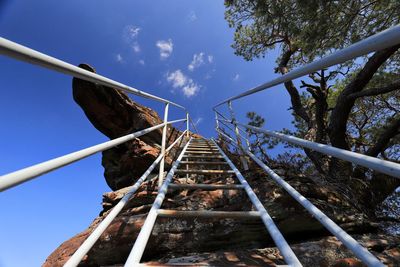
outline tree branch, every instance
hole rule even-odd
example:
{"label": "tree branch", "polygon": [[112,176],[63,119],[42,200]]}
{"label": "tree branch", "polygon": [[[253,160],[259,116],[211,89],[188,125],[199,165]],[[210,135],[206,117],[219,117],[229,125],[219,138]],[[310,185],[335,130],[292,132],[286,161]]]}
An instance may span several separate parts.
{"label": "tree branch", "polygon": [[398,45],[376,52],[369,58],[367,62],[351,82],[347,85],[339,96],[338,96],[336,104],[330,116],[329,131],[329,137],[332,145],[336,147],[349,150],[349,146],[346,140],[346,131],[347,123],[351,110],[354,106],[355,100],[354,98],[348,98],[349,95],[362,91],[372,78],[381,65],[383,65],[385,61],[399,49],[400,45]]}
{"label": "tree branch", "polygon": [[[310,128],[311,126],[311,121],[309,116],[308,115],[301,102],[300,94],[295,86],[292,81],[289,81],[284,83],[285,87],[289,94],[291,99],[292,107],[296,115],[297,115],[305,121]],[[279,64],[279,71],[283,74],[287,73],[288,71],[287,66],[289,61],[291,57],[295,52],[297,50],[289,49],[283,54]]]}
{"label": "tree branch", "polygon": [[372,88],[360,91],[360,92],[353,93],[348,95],[348,98],[352,99],[356,99],[360,97],[373,96],[374,96],[387,93],[392,91],[400,89],[400,79],[393,82],[393,83],[388,85],[384,87],[378,88]]}
{"label": "tree branch", "polygon": [[400,134],[400,116],[398,116],[398,117],[392,120],[385,126],[383,131],[377,139],[374,145],[367,150],[365,154],[369,156],[371,156],[375,157],[385,150],[391,139],[397,135]]}

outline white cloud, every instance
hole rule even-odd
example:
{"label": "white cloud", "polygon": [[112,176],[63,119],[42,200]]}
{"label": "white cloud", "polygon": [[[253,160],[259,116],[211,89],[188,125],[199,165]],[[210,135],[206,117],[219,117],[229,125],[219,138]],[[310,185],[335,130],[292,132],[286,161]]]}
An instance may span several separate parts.
{"label": "white cloud", "polygon": [[123,56],[122,58],[121,54],[117,54],[115,57],[115,60],[120,63],[123,63],[124,61]]}
{"label": "white cloud", "polygon": [[129,42],[136,40],[138,35],[141,30],[141,28],[137,26],[133,25],[126,25],[124,29],[124,38]]}
{"label": "white cloud", "polygon": [[216,71],[216,69],[214,68],[210,71],[208,71],[204,78],[205,79],[207,80],[212,78],[214,74]]}
{"label": "white cloud", "polygon": [[195,12],[193,11],[191,11],[188,16],[189,17],[187,17],[190,22],[192,22],[196,20],[197,20],[197,16]]}
{"label": "white cloud", "polygon": [[135,53],[139,53],[141,50],[141,48],[137,39],[141,30],[141,28],[137,26],[133,25],[126,25],[123,31],[123,38],[129,45]]}
{"label": "white cloud", "polygon": [[188,66],[188,68],[190,71],[194,71],[194,69],[199,67],[204,64],[204,59],[205,53],[203,52],[199,52],[201,53],[195,54],[194,53],[193,58],[191,62]]}
{"label": "white cloud", "polygon": [[199,91],[201,87],[197,84],[190,78],[185,75],[182,71],[178,69],[178,70],[175,71],[170,73],[167,73],[166,78],[169,83],[171,83],[173,88],[181,90],[183,94],[187,97],[191,97],[197,94]]}
{"label": "white cloud", "polygon": [[233,77],[233,81],[238,81],[240,77],[240,76],[241,75],[237,74]]}
{"label": "white cloud", "polygon": [[144,65],[145,65],[145,61],[143,60],[139,60],[139,64]]}
{"label": "white cloud", "polygon": [[183,87],[187,82],[187,77],[183,74],[181,70],[177,69],[179,70],[173,71],[175,72],[169,73],[167,75],[167,81],[171,83],[174,88]]}
{"label": "white cloud", "polygon": [[188,66],[189,71],[193,71],[197,68],[207,63],[208,62],[209,64],[213,63],[214,59],[215,58],[211,55],[207,55],[203,52],[199,52],[201,53],[195,54],[194,53],[193,58],[191,62]]}
{"label": "white cloud", "polygon": [[139,53],[141,50],[140,46],[139,46],[138,42],[134,42],[132,45],[132,48],[135,53]]}
{"label": "white cloud", "polygon": [[169,57],[171,54],[173,50],[173,44],[171,39],[166,40],[168,41],[164,40],[160,40],[156,42],[156,46],[159,48],[160,52],[160,58],[163,60]]}

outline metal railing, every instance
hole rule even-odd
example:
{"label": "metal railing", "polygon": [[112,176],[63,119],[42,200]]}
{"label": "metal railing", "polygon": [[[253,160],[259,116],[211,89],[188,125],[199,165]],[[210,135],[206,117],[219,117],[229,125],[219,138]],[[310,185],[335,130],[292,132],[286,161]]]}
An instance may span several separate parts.
{"label": "metal railing", "polygon": [[140,262],[142,256],[155,223],[158,215],[158,211],[161,207],[168,189],[169,184],[171,183],[175,172],[179,165],[188,147],[191,140],[191,138],[185,146],[177,159],[173,164],[172,168],[168,173],[165,180],[159,190],[156,198],[149,212],[137,238],[133,246],[126,262],[124,266],[129,267],[137,266]]}
{"label": "metal railing", "polygon": [[[341,50],[291,71],[273,80],[234,96],[227,99],[214,106],[216,128],[219,138],[227,140],[255,162],[277,183],[284,189],[334,235],[349,249],[360,259],[369,266],[384,266],[377,258],[344,231],[321,211],[294,189],[267,166],[250,151],[249,138],[239,134],[241,127],[245,129],[264,134],[298,146],[312,150],[366,167],[385,174],[398,178],[400,178],[400,164],[376,158],[323,144],[317,143],[281,133],[260,128],[238,122],[235,117],[232,105],[232,101],[242,98],[303,76],[348,61],[375,51],[381,50],[395,45],[400,44],[400,25],[396,26],[374,35]],[[226,123],[232,124],[233,128],[226,127],[235,133],[236,139],[231,138],[222,130]],[[230,114],[231,115],[229,119],[216,109],[226,103]],[[247,150],[242,144],[242,138],[247,142]],[[247,160],[242,153],[240,161]]]}
{"label": "metal railing", "polygon": [[[197,132],[197,130],[188,113],[184,107],[173,102],[153,95],[128,86],[105,77],[80,68],[58,59],[49,56],[29,48],[0,37],[0,54],[9,57],[36,65],[78,78],[87,81],[123,91],[160,102],[165,103],[164,116],[163,123],[108,141],[62,156],[10,173],[0,176],[0,192],[8,189],[52,171],[80,160],[94,154],[114,147],[144,135],[158,129],[162,128],[162,136],[160,153],[156,160],[151,164],[145,172],[129,190],[83,243],[68,261],[65,265],[69,267],[77,266],[85,255],[92,247],[101,235],[123,208],[139,187],[158,164],[160,164],[159,179],[159,183],[162,184],[163,180],[165,156],[178,142],[183,140],[183,137],[189,138],[189,121]],[[186,122],[186,130],[166,149],[167,134],[168,126],[180,122]],[[185,110],[186,114],[185,118],[176,120],[168,121],[169,104]]]}
{"label": "metal railing", "polygon": [[[57,169],[94,154],[111,148],[158,129],[162,127],[163,131],[161,144],[161,155],[165,155],[166,135],[168,125],[184,121],[186,121],[186,133],[189,134],[189,115],[186,111],[186,118],[178,120],[167,121],[168,115],[168,108],[170,104],[186,110],[184,107],[173,102],[136,89],[110,79],[75,66],[58,59],[39,52],[6,39],[0,37],[0,55],[6,56],[29,63],[37,65],[87,81],[113,88],[120,90],[160,102],[165,103],[164,123],[130,134],[99,144],[41,163],[1,176],[0,177],[0,192],[15,186],[39,176]],[[162,181],[162,174],[164,167],[164,156],[161,160],[159,179]]]}
{"label": "metal railing", "polygon": [[81,245],[78,249],[65,264],[64,267],[73,267],[78,265],[83,258],[92,247],[101,235],[107,228],[111,223],[116,216],[118,215],[129,200],[154,169],[157,164],[163,159],[165,154],[175,146],[182,138],[187,131],[184,131],[164,152],[160,154],[157,158],[131,188],[115,206],[90,235]]}
{"label": "metal railing", "polygon": [[[307,199],[303,196],[290,185],[270,168],[247,149],[246,154],[262,168],[272,179],[286,191],[301,205],[312,215],[328,230],[335,236],[348,248],[359,258],[370,266],[383,266],[367,249],[362,246],[353,238],[327,216]],[[219,130],[220,134],[224,136],[228,141],[235,146],[237,146],[234,140],[224,133]]]}

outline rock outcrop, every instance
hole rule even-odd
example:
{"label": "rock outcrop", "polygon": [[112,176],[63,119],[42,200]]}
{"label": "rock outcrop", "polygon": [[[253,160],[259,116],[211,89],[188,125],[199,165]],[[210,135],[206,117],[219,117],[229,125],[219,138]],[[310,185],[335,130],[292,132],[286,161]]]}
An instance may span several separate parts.
{"label": "rock outcrop", "polygon": [[[272,266],[283,263],[280,255],[260,220],[241,221],[230,219],[221,220],[199,219],[178,219],[162,218],[157,220],[143,257],[143,261],[171,263],[175,262],[207,264],[226,266],[245,264]],[[252,171],[244,174],[286,238],[293,244],[293,248],[305,264],[305,266],[346,266],[333,264],[338,261],[353,261],[359,264],[352,253],[333,237],[326,237],[330,234],[296,202],[286,193],[260,171]],[[379,244],[371,250],[391,266],[395,266],[395,262],[400,262],[399,238],[386,239],[381,235],[377,235],[378,231],[377,225],[369,220],[338,194],[318,185],[308,178],[299,176],[285,177],[288,182],[351,234],[359,234],[358,238]],[[89,253],[82,266],[105,266],[123,264],[127,257],[156,195],[154,190],[156,181],[152,180],[143,184],[124,210],[114,221]],[[205,209],[210,210],[233,210],[237,211],[252,210],[252,205],[242,191],[226,190],[205,191],[199,190],[169,191],[162,208],[181,210]],[[102,215],[97,218],[88,229],[62,244],[47,260],[44,266],[60,266],[77,248],[129,188],[104,194]],[[212,183],[213,179],[204,179],[201,183]],[[177,182],[185,183],[187,178],[181,178]],[[234,178],[227,178],[227,183],[232,182]]]}
{"label": "rock outcrop", "polygon": [[[73,80],[73,98],[83,110],[90,121],[97,129],[111,139],[117,138],[147,128],[160,124],[163,122],[156,112],[133,101],[124,93],[118,90],[89,82],[75,78]],[[162,127],[132,141],[124,143],[116,147],[103,152],[102,163],[105,170],[104,175],[107,183],[112,190],[116,190],[133,184],[135,181],[148,167],[157,157],[160,151],[160,147],[162,135]],[[174,127],[168,126],[167,143],[170,144],[182,133]],[[176,151],[172,150],[166,160],[167,167],[171,163]],[[95,69],[85,63],[78,66],[94,73]]]}

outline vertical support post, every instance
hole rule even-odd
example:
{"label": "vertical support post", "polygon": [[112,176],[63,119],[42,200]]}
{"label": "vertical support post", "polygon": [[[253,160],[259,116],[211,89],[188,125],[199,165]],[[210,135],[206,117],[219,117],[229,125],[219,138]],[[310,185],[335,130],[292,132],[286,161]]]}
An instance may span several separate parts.
{"label": "vertical support post", "polygon": [[[186,127],[187,133],[186,131],[186,136],[188,139],[190,135],[189,134],[189,114],[187,111],[186,116]],[[186,175],[186,182],[188,182],[189,176],[188,172]],[[189,170],[189,166],[190,165],[186,164],[186,170]]]}
{"label": "vertical support post", "polygon": [[[164,169],[165,155],[166,137],[168,124],[165,124],[163,128],[162,136],[161,149],[161,153],[162,157],[159,168],[159,172],[158,187],[161,188],[163,182],[164,174]],[[167,123],[168,119],[169,102],[165,104],[164,117],[164,123],[166,123]]]}
{"label": "vertical support post", "polygon": [[188,139],[190,135],[189,134],[189,114],[187,111],[186,116],[186,127],[187,133],[186,131],[186,136]]}
{"label": "vertical support post", "polygon": [[247,147],[250,152],[252,152],[249,139],[250,139],[250,136],[248,132],[246,130],[246,140],[245,138],[247,146]]}
{"label": "vertical support post", "polygon": [[221,140],[221,136],[219,132],[220,130],[218,118],[218,114],[219,113],[215,112],[216,129],[217,129],[218,136],[218,140]]}
{"label": "vertical support post", "polygon": [[232,121],[233,124],[235,128],[236,142],[239,148],[240,158],[243,168],[245,171],[249,170],[248,164],[246,158],[245,159],[245,154],[240,137],[239,130],[238,126],[237,125],[236,120],[232,106],[232,102],[230,101],[228,101],[228,107],[231,115]]}

